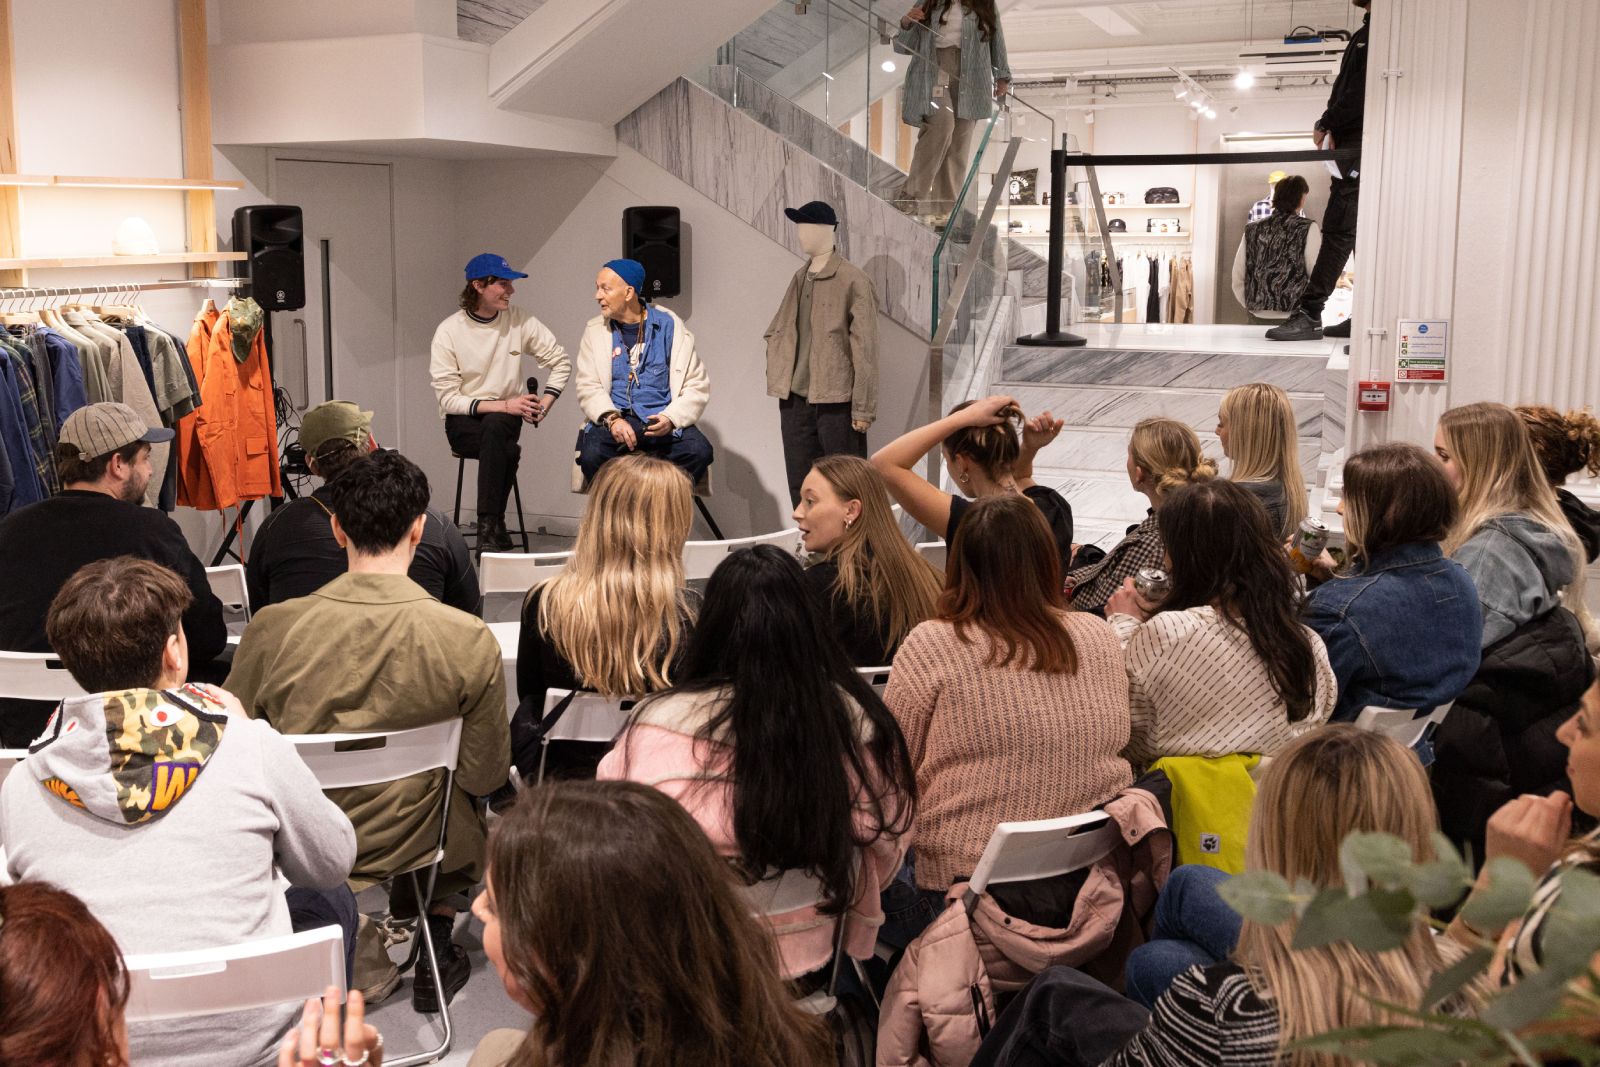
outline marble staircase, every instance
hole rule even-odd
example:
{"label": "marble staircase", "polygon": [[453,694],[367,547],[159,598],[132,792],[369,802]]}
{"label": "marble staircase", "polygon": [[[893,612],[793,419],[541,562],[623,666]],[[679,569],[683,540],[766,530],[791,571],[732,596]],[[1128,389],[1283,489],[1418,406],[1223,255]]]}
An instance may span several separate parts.
{"label": "marble staircase", "polygon": [[1069,427],[1038,458],[1034,474],[1040,482],[1058,488],[1073,506],[1079,540],[1108,546],[1144,514],[1148,501],[1129,487],[1125,466],[1128,435],[1141,418],[1158,415],[1179,419],[1195,429],[1205,451],[1227,470],[1215,432],[1217,409],[1228,388],[1261,380],[1284,388],[1295,407],[1302,467],[1308,486],[1320,485],[1344,442],[1345,366],[1342,345],[1329,341],[1284,345],[1264,340],[1261,327],[1148,324],[1110,325],[1080,324],[1072,328],[1090,342],[1083,348],[1047,349],[1007,346],[1002,350],[987,391],[1014,395],[1028,414],[1048,409]]}

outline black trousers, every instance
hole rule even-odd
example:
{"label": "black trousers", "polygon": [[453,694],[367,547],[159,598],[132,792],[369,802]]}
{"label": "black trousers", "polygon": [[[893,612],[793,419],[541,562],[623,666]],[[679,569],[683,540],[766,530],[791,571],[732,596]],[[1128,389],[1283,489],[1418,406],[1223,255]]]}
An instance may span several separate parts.
{"label": "black trousers", "polygon": [[497,412],[478,415],[447,415],[445,421],[446,435],[453,454],[477,460],[477,489],[476,510],[479,521],[490,517],[503,520],[511,487],[516,478],[520,456],[519,439],[524,421],[518,416]]}
{"label": "black trousers", "polygon": [[[1322,242],[1308,285],[1301,299],[1301,309],[1318,322],[1322,311],[1355,247],[1358,209],[1359,177],[1344,177],[1332,179],[1329,199],[1322,222]],[[1359,160],[1351,160],[1345,166],[1359,171]]]}
{"label": "black trousers", "polygon": [[853,430],[850,402],[812,404],[805,398],[792,394],[780,400],[780,424],[787,478],[793,507],[799,504],[801,484],[816,460],[826,455],[843,454],[866,458],[866,434]]}

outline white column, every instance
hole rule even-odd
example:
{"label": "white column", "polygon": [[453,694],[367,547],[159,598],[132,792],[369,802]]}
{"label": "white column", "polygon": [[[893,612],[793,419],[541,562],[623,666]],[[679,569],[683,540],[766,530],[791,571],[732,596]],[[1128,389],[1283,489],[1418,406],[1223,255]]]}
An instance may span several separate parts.
{"label": "white column", "polygon": [[[1357,334],[1351,348],[1350,448],[1395,438],[1429,443],[1439,414],[1449,406],[1481,400],[1547,403],[1564,408],[1600,405],[1600,367],[1593,355],[1600,337],[1600,141],[1600,77],[1593,58],[1600,50],[1600,5],[1588,0],[1380,0],[1374,3],[1358,252]],[[1357,379],[1372,376],[1392,381],[1398,318],[1449,318],[1453,356],[1449,385],[1397,385],[1390,415],[1361,415],[1353,403]]]}

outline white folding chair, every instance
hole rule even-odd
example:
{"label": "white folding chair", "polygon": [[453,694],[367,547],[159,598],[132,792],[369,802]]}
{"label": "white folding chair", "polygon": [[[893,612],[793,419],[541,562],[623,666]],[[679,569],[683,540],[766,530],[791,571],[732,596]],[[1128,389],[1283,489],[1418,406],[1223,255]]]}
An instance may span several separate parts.
{"label": "white folding chair", "polygon": [[728,553],[730,542],[726,540],[706,541],[685,541],[683,552],[685,580],[707,579]]}
{"label": "white folding chair", "polygon": [[1408,748],[1415,748],[1418,744],[1430,740],[1452,708],[1453,701],[1437,707],[1427,714],[1421,714],[1417,709],[1392,709],[1369,705],[1360,712],[1354,723],[1358,728],[1388,735]]}
{"label": "white folding chair", "polygon": [[244,565],[235,564],[205,568],[208,583],[212,592],[221,602],[226,614],[238,617],[247,622],[251,615]]}
{"label": "white folding chair", "polygon": [[[510,598],[514,618],[520,619],[522,598],[534,585],[560,574],[572,557],[572,552],[550,553],[509,553],[485,552],[479,556],[479,575],[481,592],[485,599],[484,614],[485,621],[503,621],[498,614],[507,608],[503,602],[507,594],[515,594]],[[495,597],[496,605],[491,608],[488,600]]]}
{"label": "white folding chair", "polygon": [[969,910],[990,885],[1043,879],[1075,871],[1094,863],[1110,852],[1119,840],[1118,828],[1104,812],[1090,812],[1061,818],[1000,823],[992,834],[969,882],[969,889],[964,899]]}
{"label": "white folding chair", "polygon": [[495,637],[500,647],[506,690],[506,699],[508,722],[515,712],[519,703],[517,693],[517,669],[521,623],[520,619],[512,621],[499,621],[486,623]]}
{"label": "white folding chair", "polygon": [[[26,749],[0,749],[0,785],[4,782],[7,775],[26,757],[27,753]],[[12,883],[6,872],[4,843],[0,843],[0,888]]]}
{"label": "white folding chair", "polygon": [[[387,872],[390,879],[409,875],[418,907],[421,944],[438,988],[439,1014],[443,1031],[442,1042],[434,1049],[404,1057],[384,1059],[388,1067],[406,1067],[435,1061],[449,1051],[453,1039],[452,1022],[430,927],[426,919],[438,872],[438,865],[444,855],[445,837],[461,738],[462,719],[452,718],[439,723],[404,730],[333,734],[293,735],[288,737],[324,790],[384,784],[437,769],[446,771],[441,791],[440,835],[435,852],[408,869]],[[415,946],[407,967],[418,960]],[[425,890],[418,875],[427,870]]]}
{"label": "white folding chair", "polygon": [[612,743],[626,724],[638,699],[633,697],[614,698],[588,691],[551,688],[546,691],[543,715],[540,760],[536,782],[542,784],[549,744],[553,741],[579,741],[595,743]]}
{"label": "white folding chair", "polygon": [[947,565],[948,547],[944,541],[932,541],[915,544],[915,551],[941,572],[945,571]]}
{"label": "white folding chair", "polygon": [[[820,879],[801,870],[787,870],[775,874],[742,889],[752,912],[759,917],[780,916],[808,906],[819,907],[824,903],[825,893]],[[798,1001],[803,1010],[820,1015],[830,1012],[837,1004],[836,992],[840,969],[848,958],[861,985],[877,1005],[877,996],[861,962],[848,954],[844,947],[845,926],[848,915],[848,909],[835,920],[833,965],[828,984]]]}
{"label": "white folding chair", "polygon": [[346,990],[343,933],[338,925],[218,948],[126,956],[124,962],[130,980],[126,1014],[128,1023],[168,1020],[263,1008],[322,996],[328,986],[336,986],[342,993]]}
{"label": "white folding chair", "polygon": [[86,694],[75,681],[57,657],[50,653],[37,653],[0,651],[0,698],[53,701]]}
{"label": "white folding chair", "polygon": [[885,694],[891,671],[891,666],[883,666],[879,667],[858,667],[857,671],[878,695],[881,699]]}

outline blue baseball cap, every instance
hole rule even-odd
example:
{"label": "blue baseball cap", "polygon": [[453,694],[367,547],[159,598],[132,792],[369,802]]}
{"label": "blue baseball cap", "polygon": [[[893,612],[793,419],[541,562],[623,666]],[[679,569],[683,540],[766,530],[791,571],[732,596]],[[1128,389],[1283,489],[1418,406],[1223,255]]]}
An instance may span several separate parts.
{"label": "blue baseball cap", "polygon": [[465,278],[469,281],[490,277],[506,279],[521,279],[529,276],[525,273],[514,270],[502,255],[485,252],[474,257],[465,267]]}

